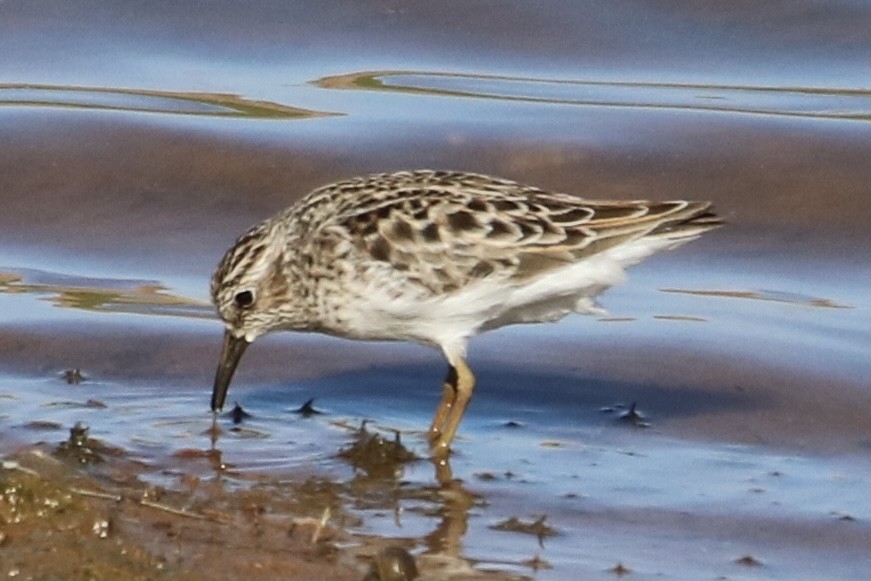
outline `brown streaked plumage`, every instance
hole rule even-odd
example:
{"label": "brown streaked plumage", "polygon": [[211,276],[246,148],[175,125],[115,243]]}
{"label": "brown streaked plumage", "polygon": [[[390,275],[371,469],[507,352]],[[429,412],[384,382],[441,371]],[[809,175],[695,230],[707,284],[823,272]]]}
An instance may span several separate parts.
{"label": "brown streaked plumage", "polygon": [[441,402],[428,432],[435,453],[447,454],[476,382],[465,361],[466,341],[479,332],[511,324],[555,321],[570,313],[598,313],[595,297],[623,279],[624,269],[657,251],[675,247],[721,224],[706,202],[597,201],[549,192],[502,179],[470,173],[422,170],[360,177],[320,187],[283,212],[250,229],[225,255],[212,278],[211,295],[227,328],[212,397],[212,410],[221,409],[235,368],[247,345],[263,334],[275,330],[316,331],[349,338],[416,341],[441,348],[449,364]]}

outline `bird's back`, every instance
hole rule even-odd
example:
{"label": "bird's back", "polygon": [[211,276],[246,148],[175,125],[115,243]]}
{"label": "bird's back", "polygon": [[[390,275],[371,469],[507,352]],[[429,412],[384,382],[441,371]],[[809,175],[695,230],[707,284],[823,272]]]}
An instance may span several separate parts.
{"label": "bird's back", "polygon": [[439,335],[475,332],[508,324],[557,319],[570,312],[591,312],[595,295],[622,280],[624,269],[656,251],[679,245],[720,224],[705,202],[594,201],[543,190],[488,176],[456,172],[420,171],[373,175],[337,183],[314,191],[286,213],[283,220],[304,228],[299,249],[328,263],[335,276],[333,292],[323,293],[327,297],[343,296],[341,303],[325,305],[327,324],[341,327],[336,332],[371,338],[397,338],[439,343]]}

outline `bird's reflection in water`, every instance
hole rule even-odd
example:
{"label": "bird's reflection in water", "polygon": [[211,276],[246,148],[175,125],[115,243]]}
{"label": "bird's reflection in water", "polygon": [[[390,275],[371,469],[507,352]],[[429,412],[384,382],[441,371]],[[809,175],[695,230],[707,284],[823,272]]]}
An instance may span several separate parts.
{"label": "bird's reflection in water", "polygon": [[410,451],[402,444],[397,432],[392,439],[375,432],[368,432],[364,423],[354,434],[353,442],[338,455],[351,464],[358,473],[352,483],[358,505],[375,508],[372,503],[385,502],[380,508],[391,508],[396,516],[397,526],[401,526],[402,501],[425,502],[431,506],[423,512],[438,519],[436,527],[421,538],[423,552],[419,557],[419,566],[437,576],[471,569],[471,563],[462,557],[462,541],[468,527],[469,513],[479,499],[464,486],[461,480],[453,478],[449,456],[430,458],[434,471],[434,485],[410,486],[402,482],[405,466],[410,463],[425,460]]}
{"label": "bird's reflection in water", "polygon": [[[340,485],[346,510],[355,511],[392,511],[397,528],[402,528],[403,514],[408,513],[435,519],[436,525],[431,531],[419,537],[405,539],[405,544],[412,548],[416,565],[428,577],[445,577],[474,571],[472,562],[463,557],[463,539],[467,531],[470,512],[481,499],[466,488],[461,480],[454,478],[449,457],[429,458],[434,470],[434,478],[430,483],[414,484],[403,480],[407,466],[428,460],[412,452],[403,443],[398,431],[369,430],[364,421],[358,428],[347,427],[351,436],[348,444],[337,453],[335,457],[354,468],[354,476]],[[212,469],[219,481],[232,476],[234,469],[223,461],[219,441],[224,431],[216,421],[207,432],[211,445],[207,455]],[[373,566],[370,577],[381,569],[391,570],[393,561],[384,562],[379,551],[372,558]],[[400,570],[409,571],[408,565],[404,565]]]}

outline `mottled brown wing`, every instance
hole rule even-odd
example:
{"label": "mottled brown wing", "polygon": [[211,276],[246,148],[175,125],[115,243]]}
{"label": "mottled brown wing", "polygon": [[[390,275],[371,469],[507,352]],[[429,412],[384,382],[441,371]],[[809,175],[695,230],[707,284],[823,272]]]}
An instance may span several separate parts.
{"label": "mottled brown wing", "polygon": [[[373,260],[387,262],[400,274],[436,292],[451,292],[476,279],[491,276],[519,279],[528,279],[600,252],[634,238],[650,235],[679,237],[692,235],[690,225],[707,214],[708,204],[689,202],[616,202],[590,201],[563,194],[553,194],[505,180],[466,174],[441,180],[422,180],[420,172],[409,175],[413,186],[403,187],[403,180],[380,182],[376,194],[368,187],[353,206],[346,206],[335,214],[332,226],[344,229],[350,242]],[[702,230],[713,227],[714,221],[706,226],[699,223],[694,228]],[[395,179],[395,174],[378,177]]]}

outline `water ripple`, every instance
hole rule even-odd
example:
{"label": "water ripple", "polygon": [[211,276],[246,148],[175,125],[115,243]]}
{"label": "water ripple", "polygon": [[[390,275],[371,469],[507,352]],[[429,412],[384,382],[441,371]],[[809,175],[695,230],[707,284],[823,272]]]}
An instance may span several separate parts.
{"label": "water ripple", "polygon": [[18,269],[14,272],[0,269],[0,293],[12,294],[29,293],[46,296],[55,306],[103,312],[177,316],[193,318],[214,318],[214,311],[209,304],[170,293],[166,287],[154,281],[119,279],[106,279],[72,276],[30,269]]}
{"label": "water ripple", "polygon": [[396,71],[365,71],[317,79],[314,84],[323,88],[364,90],[451,97],[481,98],[532,103],[586,106],[671,109],[867,121],[871,119],[871,91],[859,89],[691,84],[550,79],[436,72]]}
{"label": "water ripple", "polygon": [[332,113],[314,111],[266,101],[249,100],[234,94],[122,89],[116,88],[21,84],[0,84],[0,106],[48,107],[154,113],[182,115],[259,119],[296,119],[328,116]]}
{"label": "water ripple", "polygon": [[779,302],[811,307],[838,309],[851,309],[851,306],[839,303],[827,298],[813,297],[795,293],[773,290],[695,290],[671,288],[662,288],[661,292],[684,294],[707,297],[734,298]]}

